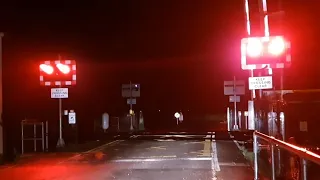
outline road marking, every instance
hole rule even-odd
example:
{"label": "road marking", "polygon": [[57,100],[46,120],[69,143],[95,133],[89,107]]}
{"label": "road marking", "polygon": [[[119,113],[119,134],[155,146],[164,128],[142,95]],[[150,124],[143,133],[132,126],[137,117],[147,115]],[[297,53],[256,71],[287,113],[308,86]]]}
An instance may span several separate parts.
{"label": "road marking", "polygon": [[219,165],[222,166],[237,167],[248,167],[251,165],[244,163],[237,163],[233,162],[229,163],[225,162],[220,162]]}
{"label": "road marking", "polygon": [[213,140],[211,146],[212,144],[212,161],[213,165],[212,163],[214,169],[216,170],[214,171],[220,171],[220,168],[217,153],[218,155],[216,142],[217,141]]}
{"label": "road marking", "polygon": [[239,144],[236,140],[233,140],[233,141],[236,145],[238,149],[242,152],[242,149]]}
{"label": "road marking", "polygon": [[[220,168],[217,156],[217,154],[216,141],[214,140],[215,136],[215,132],[207,132],[212,135],[207,135],[206,138],[210,138],[214,139],[212,141],[208,140],[204,140],[210,142],[209,146],[210,152],[211,169],[212,176],[212,180],[217,180],[216,172],[220,171]],[[204,149],[209,148],[205,146]]]}
{"label": "road marking", "polygon": [[151,162],[168,161],[180,161],[178,160],[183,161],[209,161],[213,158],[208,157],[206,158],[202,158],[196,157],[198,158],[192,157],[194,158],[143,158],[129,159],[125,159],[111,160],[111,162]]}
{"label": "road marking", "polygon": [[128,138],[136,138],[140,136],[138,135],[133,135]]}
{"label": "road marking", "polygon": [[104,148],[112,144],[124,141],[125,140],[114,140],[116,141],[112,141],[108,143],[102,145],[98,147],[92,149],[85,152],[82,153],[88,153],[103,149]]}
{"label": "road marking", "polygon": [[164,146],[154,146],[152,147],[147,148],[145,149],[152,150],[150,149],[162,150],[166,150],[166,147]]}
{"label": "road marking", "polygon": [[155,139],[155,141],[165,142],[166,141],[176,141],[173,139]]}
{"label": "road marking", "polygon": [[[151,162],[170,161],[212,161],[212,158],[210,157],[199,157],[181,158],[176,158],[175,154],[171,156],[151,156],[147,158],[140,157],[136,158],[128,159],[119,159],[111,160],[110,162],[120,163],[125,162],[129,163],[134,162]],[[244,163],[226,162],[221,162],[220,161],[219,166],[236,167],[245,167],[249,166],[248,164]],[[213,168],[214,171],[213,178],[216,177],[216,170]]]}
{"label": "road marking", "polygon": [[201,156],[210,157],[211,155],[211,141],[209,140],[205,140],[204,143],[204,147],[202,151],[201,149],[201,152],[199,156]]}
{"label": "road marking", "polygon": [[166,156],[151,156],[148,158],[175,158],[178,156],[174,155],[170,155]]}
{"label": "road marking", "polygon": [[58,163],[56,164],[61,164],[67,162],[67,161],[75,159],[83,155],[83,154],[90,153],[95,151],[100,150],[112,144],[124,141],[125,140],[114,140],[116,141],[112,141],[108,143],[102,145],[98,147],[92,149],[85,152],[82,152],[77,154]]}

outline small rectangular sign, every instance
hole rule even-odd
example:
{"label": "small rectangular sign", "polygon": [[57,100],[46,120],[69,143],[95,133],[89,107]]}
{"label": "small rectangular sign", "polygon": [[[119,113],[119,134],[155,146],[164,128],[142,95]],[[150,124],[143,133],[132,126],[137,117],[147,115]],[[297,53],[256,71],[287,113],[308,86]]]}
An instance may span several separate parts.
{"label": "small rectangular sign", "polygon": [[69,112],[68,116],[68,120],[69,124],[76,124],[76,113],[74,112]]}
{"label": "small rectangular sign", "polygon": [[234,93],[237,95],[244,95],[245,93],[245,82],[242,80],[237,80],[235,84],[235,91],[234,88],[234,81],[224,81],[224,95],[234,95]]}
{"label": "small rectangular sign", "polygon": [[[131,88],[130,88],[130,84],[122,84],[122,97],[140,97],[140,84],[131,84]],[[130,90],[131,89],[131,92]]]}
{"label": "small rectangular sign", "polygon": [[51,98],[68,98],[68,88],[51,88]]}
{"label": "small rectangular sign", "polygon": [[273,87],[272,80],[272,76],[264,76],[262,77],[249,77],[249,88],[250,90],[261,89],[272,89]]}
{"label": "small rectangular sign", "polygon": [[[136,104],[136,99],[131,99],[131,103],[133,104]],[[129,106],[130,103],[130,99],[127,99],[127,103]]]}
{"label": "small rectangular sign", "polygon": [[[229,102],[234,102],[234,98],[235,100],[236,99],[236,102],[240,102],[240,96],[229,96]],[[235,98],[235,97],[236,97],[236,98]]]}

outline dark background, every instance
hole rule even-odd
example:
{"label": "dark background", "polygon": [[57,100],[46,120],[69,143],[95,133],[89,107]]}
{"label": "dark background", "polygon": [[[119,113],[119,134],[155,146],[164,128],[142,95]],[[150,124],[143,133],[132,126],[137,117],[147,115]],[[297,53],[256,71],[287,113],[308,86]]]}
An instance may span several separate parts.
{"label": "dark background", "polygon": [[[121,84],[132,82],[141,84],[141,98],[138,98],[134,110],[143,110],[147,127],[156,127],[170,122],[174,112],[179,110],[191,112],[198,115],[224,113],[228,103],[227,98],[223,94],[223,80],[232,80],[234,74],[239,79],[247,80],[248,72],[240,69],[240,39],[246,36],[243,0],[226,0],[222,1],[202,0],[140,0],[78,1],[42,1],[2,2],[0,9],[0,30],[6,34],[3,39],[4,119],[7,148],[19,143],[20,131],[19,122],[25,118],[35,118],[49,121],[51,129],[56,136],[58,119],[58,100],[50,98],[50,89],[39,85],[39,61],[56,60],[59,54],[66,59],[77,60],[77,85],[69,89],[69,99],[63,101],[63,109],[74,109],[77,113],[77,118],[82,136],[89,137],[93,129],[93,120],[100,117],[105,110],[112,116],[119,116],[129,110],[125,99],[121,97]],[[319,88],[319,37],[318,1],[282,0],[282,7],[286,13],[281,26],[278,19],[270,19],[272,35],[282,33],[290,39],[292,44],[292,68],[285,70],[285,89]],[[279,3],[275,0],[269,0],[270,11],[276,11]],[[257,19],[255,14],[252,27],[257,31]],[[247,103],[243,100],[240,108],[245,109]],[[275,70],[275,80],[280,77]],[[160,108],[162,115],[156,114]],[[276,89],[280,86],[276,83]]]}

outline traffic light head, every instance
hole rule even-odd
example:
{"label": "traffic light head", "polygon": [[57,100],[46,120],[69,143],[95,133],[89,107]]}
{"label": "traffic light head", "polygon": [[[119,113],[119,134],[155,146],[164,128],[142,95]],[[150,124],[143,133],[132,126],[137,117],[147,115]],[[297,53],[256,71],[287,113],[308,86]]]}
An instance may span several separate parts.
{"label": "traffic light head", "polygon": [[50,75],[51,74],[54,72],[54,68],[50,65],[44,64],[40,64],[40,71],[46,72],[45,73]]}
{"label": "traffic light head", "polygon": [[69,66],[64,64],[58,63],[56,66],[59,71],[64,74],[66,74],[70,73],[70,67]]}
{"label": "traffic light head", "polygon": [[242,64],[249,65],[270,64],[270,65],[280,63],[288,63],[292,60],[289,58],[289,55],[290,43],[286,41],[284,37],[280,36],[273,36],[269,37],[251,37],[242,39],[241,47],[242,59]]}
{"label": "traffic light head", "polygon": [[59,63],[54,66],[46,64],[40,64],[40,71],[42,71],[48,75],[52,75],[55,74],[53,75],[65,74],[69,74],[71,70],[70,66],[68,65],[63,64]]}
{"label": "traffic light head", "polygon": [[63,61],[46,61],[39,66],[40,68],[40,81],[42,85],[52,86],[53,85],[71,85],[75,84],[76,80],[76,68],[75,61],[67,60]]}

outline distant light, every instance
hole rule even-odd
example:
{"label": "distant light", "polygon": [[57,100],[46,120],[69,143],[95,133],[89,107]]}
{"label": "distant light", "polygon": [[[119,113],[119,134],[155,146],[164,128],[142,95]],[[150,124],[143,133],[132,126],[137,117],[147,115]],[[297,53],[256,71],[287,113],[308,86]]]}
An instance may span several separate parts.
{"label": "distant light", "polygon": [[160,112],[160,108],[158,111]]}
{"label": "distant light", "polygon": [[138,86],[136,83],[135,85],[136,89]]}
{"label": "distant light", "polygon": [[176,112],[174,115],[176,119],[177,117],[177,120],[180,116],[180,113]]}

